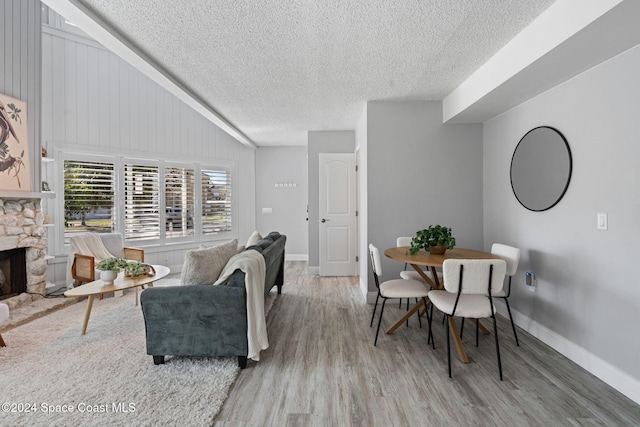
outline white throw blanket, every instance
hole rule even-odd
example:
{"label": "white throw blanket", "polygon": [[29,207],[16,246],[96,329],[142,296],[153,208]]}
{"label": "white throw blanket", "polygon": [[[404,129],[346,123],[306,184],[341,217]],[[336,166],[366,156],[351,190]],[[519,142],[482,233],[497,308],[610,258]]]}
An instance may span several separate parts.
{"label": "white throw blanket", "polygon": [[72,237],[70,243],[71,251],[68,257],[66,282],[68,286],[72,286],[73,282],[71,271],[74,259],[74,254],[89,255],[93,256],[96,260],[96,263],[104,259],[112,258],[114,256],[109,253],[100,237],[94,233],[84,233]]}
{"label": "white throw blanket", "polygon": [[252,250],[246,250],[235,255],[227,262],[220,276],[214,285],[224,284],[237,268],[245,273],[245,285],[247,296],[246,304],[247,308],[247,330],[248,352],[247,357],[255,361],[259,361],[260,351],[267,349],[269,345],[268,341],[264,308],[264,287],[266,272],[266,268],[264,257],[258,251]]}

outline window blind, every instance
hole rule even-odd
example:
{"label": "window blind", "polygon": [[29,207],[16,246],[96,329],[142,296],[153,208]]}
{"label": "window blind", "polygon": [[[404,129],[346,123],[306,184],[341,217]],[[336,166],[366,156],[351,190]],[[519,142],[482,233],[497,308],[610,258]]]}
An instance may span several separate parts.
{"label": "window blind", "polygon": [[78,233],[87,232],[107,233],[114,231],[114,164],[101,162],[69,160],[64,160],[64,240],[67,245],[71,236]]}
{"label": "window blind", "polygon": [[124,234],[126,240],[136,240],[157,239],[160,235],[159,188],[159,166],[124,164]]}
{"label": "window blind", "polygon": [[208,235],[232,231],[232,215],[231,174],[230,170],[221,169],[203,169],[201,173],[202,197],[202,234]]}
{"label": "window blind", "polygon": [[173,167],[166,167],[165,172],[165,229],[167,238],[190,236],[194,235],[195,171],[192,169]]}

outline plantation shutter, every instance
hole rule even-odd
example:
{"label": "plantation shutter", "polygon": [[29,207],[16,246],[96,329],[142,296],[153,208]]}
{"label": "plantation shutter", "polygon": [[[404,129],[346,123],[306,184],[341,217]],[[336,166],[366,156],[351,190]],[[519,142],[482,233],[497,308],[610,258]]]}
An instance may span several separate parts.
{"label": "plantation shutter", "polygon": [[129,164],[124,165],[124,209],[125,213],[124,228],[125,240],[157,239],[160,235],[159,194],[159,166],[153,166]]}
{"label": "plantation shutter", "polygon": [[67,245],[72,235],[85,232],[108,233],[114,231],[114,164],[104,162],[69,160],[64,160],[64,227],[64,240]]}
{"label": "plantation shutter", "polygon": [[193,169],[180,168],[176,167],[166,167],[165,172],[165,228],[167,238],[170,238],[194,235],[194,216],[195,210],[194,206],[195,196],[195,173]]}
{"label": "plantation shutter", "polygon": [[201,170],[202,200],[202,235],[209,235],[227,232],[231,231],[232,221],[231,171],[223,168],[217,169]]}

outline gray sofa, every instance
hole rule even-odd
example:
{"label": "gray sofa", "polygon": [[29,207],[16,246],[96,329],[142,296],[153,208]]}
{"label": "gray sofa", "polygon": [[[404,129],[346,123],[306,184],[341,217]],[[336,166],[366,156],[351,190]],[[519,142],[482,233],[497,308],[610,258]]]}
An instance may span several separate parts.
{"label": "gray sofa", "polygon": [[[152,355],[155,364],[163,364],[165,355],[186,356],[237,356],[241,369],[246,367],[248,354],[245,273],[236,269],[226,285],[191,285],[164,287],[152,287],[142,291],[140,299],[145,322],[147,354]],[[245,250],[257,250],[264,256],[266,267],[264,295],[268,295],[273,286],[277,286],[280,295],[284,280],[284,261],[286,236],[273,232]]]}

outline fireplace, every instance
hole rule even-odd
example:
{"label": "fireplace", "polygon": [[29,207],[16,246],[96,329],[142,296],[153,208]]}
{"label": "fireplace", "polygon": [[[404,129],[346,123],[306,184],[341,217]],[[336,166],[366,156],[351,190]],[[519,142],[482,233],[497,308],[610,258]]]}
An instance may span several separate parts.
{"label": "fireplace", "polygon": [[18,295],[27,291],[26,264],[25,256],[26,248],[17,248],[3,251],[0,251],[0,300],[12,297]]}
{"label": "fireplace", "polygon": [[0,299],[11,306],[15,299],[28,296],[29,301],[44,297],[46,293],[47,245],[46,230],[44,226],[44,216],[39,198],[4,197],[0,193],[0,268],[1,274],[0,279]]}

